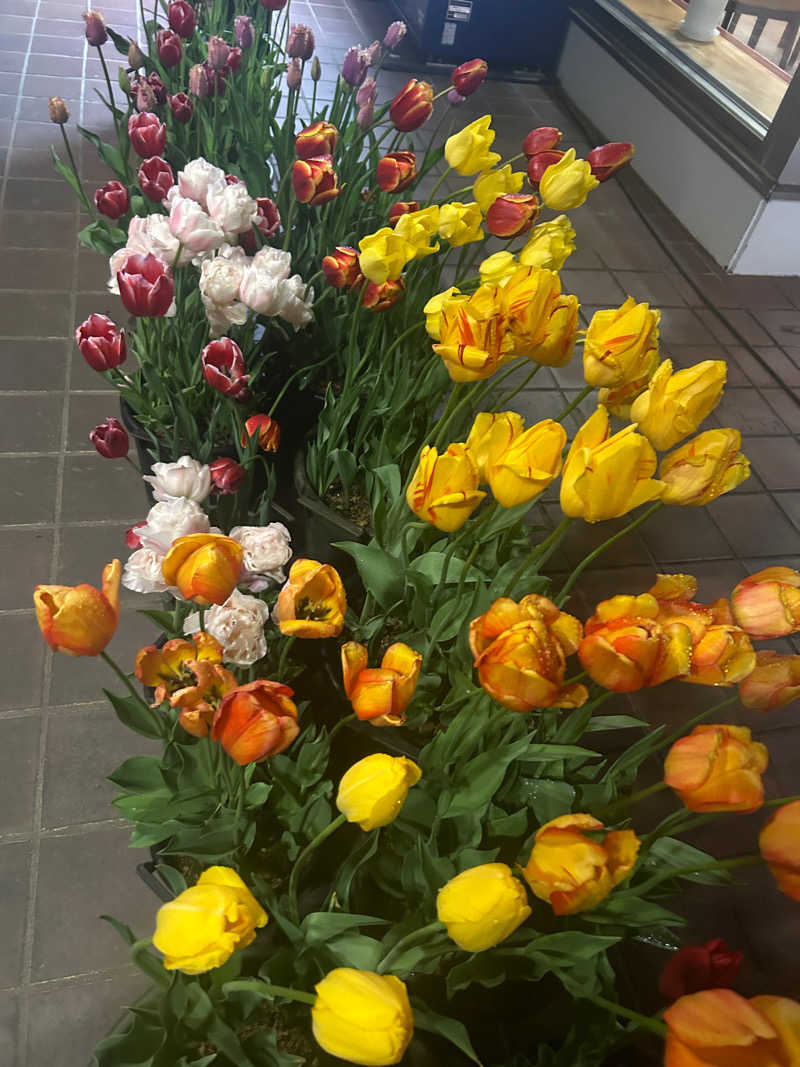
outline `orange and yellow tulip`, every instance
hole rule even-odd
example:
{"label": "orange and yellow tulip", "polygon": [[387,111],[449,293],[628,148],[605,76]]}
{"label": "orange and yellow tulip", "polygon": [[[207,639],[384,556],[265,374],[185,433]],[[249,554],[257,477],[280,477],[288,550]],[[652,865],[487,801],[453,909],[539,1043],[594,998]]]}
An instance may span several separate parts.
{"label": "orange and yellow tulip", "polygon": [[274,616],[283,635],[314,639],[338,636],[343,628],[347,604],[345,592],[340,576],[333,566],[308,559],[298,559],[290,567],[288,582],[279,593],[274,611]]}
{"label": "orange and yellow tulip", "polygon": [[215,713],[211,733],[212,740],[219,742],[235,762],[243,766],[252,762],[259,762],[286,749],[298,735],[297,710],[292,700],[293,690],[277,682],[265,680],[257,680],[232,690],[225,695]]}
{"label": "orange and yellow tulip", "polygon": [[438,329],[440,334],[440,341],[433,345],[433,350],[441,357],[452,380],[458,382],[474,381],[488,378],[513,357],[514,341],[508,330],[508,318],[498,302],[496,287],[482,285],[465,302],[458,293],[442,303],[439,313]]}
{"label": "orange and yellow tulip", "polygon": [[556,367],[566,366],[571,361],[578,332],[578,319],[579,305],[578,298],[573,295],[559,295],[552,304],[546,321],[544,339],[528,353],[528,358],[533,362],[543,366]]}
{"label": "orange and yellow tulip", "polygon": [[787,567],[776,566],[766,568],[744,579],[736,586],[731,595],[731,609],[735,622],[757,641],[789,635],[800,630],[800,572]]}
{"label": "orange and yellow tulip", "polygon": [[765,711],[774,710],[789,704],[800,696],[800,655],[782,655],[772,650],[764,650],[756,653],[756,666],[739,684],[739,697],[744,706],[756,710]]}
{"label": "orange and yellow tulip", "polygon": [[278,452],[281,431],[278,422],[266,414],[257,414],[247,418],[241,438],[241,447],[246,448],[251,438],[255,436],[259,446],[266,452]]}
{"label": "orange and yellow tulip", "polygon": [[580,684],[564,685],[566,657],[575,652],[580,642],[582,628],[578,619],[561,611],[547,598],[529,594],[518,603],[509,598],[499,598],[487,611],[470,623],[469,640],[481,686],[497,702],[515,712],[525,713],[537,707],[580,707],[588,698],[588,691]]}
{"label": "orange and yellow tulip", "polygon": [[610,894],[613,888],[629,876],[635,864],[640,842],[633,830],[621,830],[608,832],[600,843],[584,831],[595,833],[604,830],[604,824],[589,814],[574,813],[560,816],[546,823],[538,830],[530,857],[522,872],[533,892],[539,899],[549,901],[555,915],[567,915],[592,909]]}
{"label": "orange and yellow tulip", "polygon": [[399,726],[405,722],[405,712],[415,692],[423,656],[404,643],[394,643],[386,651],[382,659],[380,668],[369,668],[367,648],[356,642],[346,642],[341,649],[341,660],[345,693],[358,719],[371,722],[377,726]]}
{"label": "orange and yellow tulip", "polygon": [[636,303],[631,296],[619,308],[597,311],[593,316],[586,334],[584,349],[584,375],[588,385],[595,387],[617,388],[627,382],[640,381],[642,389],[655,370],[658,363],[658,347],[660,311],[650,308],[647,303]]}
{"label": "orange and yellow tulip", "polygon": [[552,312],[561,294],[561,283],[557,273],[549,270],[524,266],[518,268],[504,283],[497,293],[508,321],[508,327],[512,333],[515,354],[533,358],[533,354],[546,338]]}
{"label": "orange and yellow tulip", "polygon": [[766,861],[782,892],[792,899],[800,902],[800,801],[793,801],[782,806],[776,810],[759,835],[759,847],[762,857]]}
{"label": "orange and yellow tulip", "polygon": [[708,430],[689,440],[662,459],[659,474],[664,486],[662,499],[665,504],[684,506],[703,506],[721,495],[734,489],[749,476],[749,462],[740,450],[741,436],[738,430],[727,428]]}
{"label": "orange and yellow tulip", "polygon": [[663,483],[653,478],[657,464],[655,452],[647,440],[636,432],[635,426],[628,426],[611,437],[607,410],[601,406],[584,424],[574,438],[563,467],[560,502],[566,516],[579,517],[592,523],[624,515],[643,503],[660,498],[664,488]]}
{"label": "orange and yellow tulip", "polygon": [[667,359],[656,369],[645,391],[634,400],[630,412],[631,421],[637,423],[639,430],[658,451],[666,451],[697,429],[719,402],[725,385],[727,366],[724,360],[706,360],[691,367],[673,372],[671,360]]}
{"label": "orange and yellow tulip", "polygon": [[162,562],[162,572],[165,582],[170,586],[176,587],[183,598],[203,605],[224,603],[236,587],[242,567],[243,550],[240,544],[232,539],[219,534],[197,533],[176,539]]}
{"label": "orange and yellow tulip", "polygon": [[687,995],[680,998],[665,1011],[664,1019],[668,1027],[665,1050],[664,1067],[796,1067],[800,1060],[800,1005],[788,998],[766,995],[757,996],[749,1000],[728,988],[716,988]]}
{"label": "orange and yellow tulip", "polygon": [[740,682],[750,674],[756,665],[756,656],[749,638],[739,627],[728,624],[715,624],[708,627],[699,639],[694,642],[690,672],[682,680],[704,685],[723,686],[731,686]]}
{"label": "orange and yellow tulip", "polygon": [[691,811],[706,812],[724,811],[750,813],[760,808],[763,802],[762,775],[768,764],[768,751],[762,743],[752,741],[749,728],[731,725],[700,724],[671,747],[665,760],[664,771],[664,783],[676,792],[685,806]]}
{"label": "orange and yellow tulip", "polygon": [[115,559],[103,569],[100,591],[87,583],[76,586],[36,585],[33,596],[36,617],[43,636],[52,649],[74,656],[97,656],[104,650],[114,635],[119,621],[119,591],[121,575],[121,562]]}
{"label": "orange and yellow tulip", "polygon": [[417,517],[446,533],[451,533],[461,528],[487,494],[478,489],[479,481],[478,469],[465,445],[460,443],[452,443],[441,456],[435,447],[425,446],[422,451],[417,468],[407,490],[406,497],[408,505]]}
{"label": "orange and yellow tulip", "polygon": [[692,643],[691,630],[681,622],[659,622],[659,603],[649,593],[636,596],[617,596],[598,604],[595,613],[585,624],[585,635],[578,650],[580,662],[595,682],[614,692],[630,692],[657,685],[688,672],[691,663]]}

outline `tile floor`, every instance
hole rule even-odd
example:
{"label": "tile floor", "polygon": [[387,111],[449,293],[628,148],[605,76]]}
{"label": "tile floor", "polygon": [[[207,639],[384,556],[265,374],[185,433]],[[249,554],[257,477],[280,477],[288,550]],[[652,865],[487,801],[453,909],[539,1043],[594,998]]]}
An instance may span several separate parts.
{"label": "tile floor", "polygon": [[[81,153],[75,122],[100,129],[106,115],[93,90],[104,88],[97,60],[86,52],[77,0],[0,0],[0,457],[4,474],[0,480],[0,644],[5,658],[0,706],[0,944],[0,1063],[12,1067],[85,1067],[95,1044],[141,987],[119,940],[97,917],[111,912],[145,934],[151,927],[156,902],[134,876],[138,855],[127,850],[125,829],[108,805],[110,790],[102,777],[136,747],[98,697],[110,679],[102,662],[54,656],[43,646],[31,611],[31,588],[36,581],[96,582],[103,563],[124,550],[123,532],[144,513],[143,490],[130,466],[101,459],[87,443],[88,429],[116,410],[116,400],[80,359],[71,341],[72,328],[93,310],[121,311],[104,291],[105,263],[76,244],[81,218],[72,193],[53,173],[48,150],[59,134],[47,120],[47,96],[61,94],[72,110],[70,133],[89,192],[105,177],[92,152]],[[610,183],[597,192],[576,218],[579,246],[563,275],[566,286],[579,293],[589,316],[595,307],[619,302],[627,292],[662,307],[664,349],[680,367],[711,356],[729,360],[729,389],[711,424],[730,423],[742,429],[755,474],[741,489],[704,510],[676,511],[621,541],[615,556],[587,574],[580,607],[625,585],[631,591],[647,587],[657,566],[696,572],[704,599],[726,594],[739,577],[772,561],[800,563],[800,405],[800,279],[732,278],[724,276],[632,172],[622,186]],[[771,991],[797,986],[797,963],[787,933],[800,934],[798,915],[778,894],[754,881],[727,897],[710,936],[724,921],[736,944],[747,949]],[[575,120],[548,88],[491,81],[460,113],[466,121],[489,109],[497,116],[499,150],[513,155],[522,136],[535,124],[557,124],[581,150],[588,147]],[[326,89],[347,45],[380,36],[388,19],[384,4],[358,0],[293,3],[292,18],[310,23],[317,33]],[[741,716],[774,739],[770,789],[797,792],[797,710],[790,708],[767,719]],[[543,372],[520,398],[520,411],[551,414],[582,387],[580,367]],[[695,687],[670,686],[635,699],[637,708],[654,721],[677,721],[709,698]],[[124,664],[151,634],[132,595],[124,596],[123,619],[110,650]],[[118,33],[137,35],[134,0],[106,0],[101,9]],[[576,562],[602,534],[580,527],[565,544],[558,567]],[[732,853],[750,848],[752,834],[743,830],[717,846]],[[383,91],[390,94],[407,79],[385,71]],[[666,250],[653,238],[649,223],[665,238]]]}

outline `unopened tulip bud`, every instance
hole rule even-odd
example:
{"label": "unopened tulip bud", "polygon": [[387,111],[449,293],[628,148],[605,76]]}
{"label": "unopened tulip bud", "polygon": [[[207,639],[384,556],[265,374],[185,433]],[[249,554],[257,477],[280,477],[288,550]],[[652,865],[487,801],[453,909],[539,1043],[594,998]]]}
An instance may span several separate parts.
{"label": "unopened tulip bud", "polygon": [[402,41],[406,35],[407,31],[407,27],[405,22],[399,20],[390,24],[387,29],[383,41],[383,46],[391,51],[397,47]]}
{"label": "unopened tulip bud", "polygon": [[314,56],[312,60],[310,75],[313,81],[316,82],[320,81],[322,71],[321,64],[317,56]]}
{"label": "unopened tulip bud", "polygon": [[63,99],[57,96],[49,98],[49,117],[51,122],[62,126],[67,123],[69,116],[69,111]]}
{"label": "unopened tulip bud", "polygon": [[415,212],[420,209],[420,205],[418,201],[411,201],[407,202],[397,202],[390,207],[388,218],[388,225],[393,228],[399,219],[403,215]]}
{"label": "unopened tulip bud", "polygon": [[217,71],[224,69],[227,64],[230,51],[230,48],[224,40],[218,36],[211,36],[208,41],[208,61],[212,68]]}
{"label": "unopened tulip bud", "polygon": [[135,105],[137,110],[141,113],[147,113],[151,112],[156,108],[157,104],[155,93],[148,81],[144,80],[140,80],[136,85],[135,96]]}
{"label": "unopened tulip bud", "polygon": [[118,67],[118,83],[121,90],[127,97],[131,92],[131,82],[127,72],[123,67]]}
{"label": "unopened tulip bud", "polygon": [[346,53],[342,64],[341,75],[345,82],[353,87],[359,86],[364,82],[369,65],[369,57],[365,49],[353,45]]}
{"label": "unopened tulip bud", "polygon": [[548,167],[560,161],[564,154],[561,150],[546,150],[537,153],[529,158],[527,173],[530,184],[536,188]]}
{"label": "unopened tulip bud", "polygon": [[451,89],[447,94],[447,99],[451,106],[456,107],[463,105],[466,101],[466,97],[462,96],[456,89]]}
{"label": "unopened tulip bud", "polygon": [[290,60],[287,71],[286,80],[287,87],[291,90],[299,90],[302,82],[302,68],[299,59],[294,58]]}
{"label": "unopened tulip bud", "polygon": [[380,56],[381,48],[381,43],[377,40],[372,42],[365,50],[368,60],[368,66],[374,66]]}
{"label": "unopened tulip bud", "polygon": [[321,264],[323,274],[328,284],[335,288],[351,288],[363,280],[358,261],[358,250],[348,246],[337,246],[333,253],[324,257]]}
{"label": "unopened tulip bud", "polygon": [[525,138],[522,145],[522,151],[529,158],[539,153],[551,150],[557,147],[561,140],[563,135],[561,131],[554,127],[537,127],[530,131]]}
{"label": "unopened tulip bud", "polygon": [[100,47],[108,40],[108,36],[103,15],[99,11],[93,10],[87,10],[83,15],[85,23],[85,35],[89,44],[95,47]]}
{"label": "unopened tulip bud", "polygon": [[111,459],[122,458],[128,456],[129,446],[129,440],[128,435],[121,423],[115,417],[110,417],[89,433],[89,439],[101,456]]}
{"label": "unopened tulip bud", "polygon": [[591,167],[592,173],[600,182],[604,182],[630,161],[635,151],[633,144],[626,142],[613,142],[595,148],[586,157]]}
{"label": "unopened tulip bud", "polygon": [[144,57],[136,41],[131,41],[128,50],[128,67],[134,70],[138,70],[144,66]]}
{"label": "unopened tulip bud", "polygon": [[377,91],[377,84],[373,78],[367,78],[358,90],[356,94],[356,103],[359,108],[363,107],[366,103],[374,103]]}
{"label": "unopened tulip bud", "polygon": [[170,69],[178,64],[182,57],[182,44],[181,39],[178,34],[171,30],[167,29],[162,29],[157,32],[156,39],[156,44],[159,60],[166,69]]}
{"label": "unopened tulip bud", "polygon": [[302,24],[296,24],[291,27],[285,53],[290,57],[306,61],[312,57],[315,47],[315,40],[313,32],[310,27]]}
{"label": "unopened tulip bud", "polygon": [[179,34],[182,38],[187,39],[194,34],[196,23],[196,12],[188,0],[174,0],[169,5],[167,11],[170,29]]}
{"label": "unopened tulip bud", "polygon": [[467,97],[476,91],[485,78],[488,72],[488,65],[485,60],[477,58],[466,62],[455,68],[451,75],[451,81],[453,86],[462,96]]}
{"label": "unopened tulip bud", "polygon": [[358,127],[362,130],[368,129],[372,124],[374,117],[374,106],[372,102],[369,102],[360,107],[357,113],[356,120]]}
{"label": "unopened tulip bud", "polygon": [[234,35],[237,46],[244,51],[250,48],[254,41],[254,31],[252,21],[250,17],[245,15],[238,15],[234,21]]}
{"label": "unopened tulip bud", "polygon": [[195,96],[199,98],[204,98],[209,96],[211,91],[211,85],[209,76],[203,64],[196,64],[189,70],[189,91]]}
{"label": "unopened tulip bud", "polygon": [[231,458],[225,457],[220,457],[209,464],[212,483],[217,492],[224,494],[231,494],[236,492],[244,479],[245,471],[243,467]]}
{"label": "unopened tulip bud", "polygon": [[188,123],[192,117],[194,106],[192,100],[186,93],[181,92],[169,97],[169,105],[174,119],[178,122],[182,124]]}

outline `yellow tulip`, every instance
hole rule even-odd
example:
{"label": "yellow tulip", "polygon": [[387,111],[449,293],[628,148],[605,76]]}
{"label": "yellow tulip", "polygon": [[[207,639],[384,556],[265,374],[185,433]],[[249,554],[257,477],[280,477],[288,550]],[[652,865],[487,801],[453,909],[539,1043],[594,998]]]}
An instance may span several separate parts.
{"label": "yellow tulip", "polygon": [[463,176],[467,176],[491,169],[500,162],[501,156],[489,150],[495,138],[495,133],[491,128],[491,115],[484,115],[447,139],[444,151],[445,158],[449,166]]}
{"label": "yellow tulip", "polygon": [[96,656],[103,651],[115,633],[119,618],[119,593],[121,574],[121,562],[115,559],[104,567],[100,590],[85,583],[75,587],[42,585],[36,585],[33,596],[36,618],[44,638],[53,649],[74,656]]}
{"label": "yellow tulip", "polygon": [[477,203],[464,204],[460,202],[451,202],[442,205],[440,209],[439,228],[439,236],[448,241],[454,248],[483,239],[485,235],[481,227],[483,216]]}
{"label": "yellow tulip", "polygon": [[656,454],[647,440],[636,432],[636,426],[629,426],[611,437],[607,410],[600,405],[597,410],[578,431],[572,443],[563,468],[561,490],[561,506],[566,516],[579,517],[591,523],[621,516],[646,502],[660,498],[664,490],[664,483],[653,478],[657,465]]}
{"label": "yellow tulip", "polygon": [[638,428],[659,451],[667,450],[694,431],[716,406],[722,394],[726,379],[726,362],[721,360],[707,360],[673,374],[671,361],[666,359],[653,376],[646,391],[635,400],[631,408],[631,420],[638,423]]}
{"label": "yellow tulip", "polygon": [[409,248],[413,249],[414,258],[422,258],[438,251],[440,247],[439,241],[432,245],[432,238],[436,236],[438,230],[440,209],[436,204],[420,210],[400,216],[393,231],[405,240]]}
{"label": "yellow tulip", "polygon": [[561,284],[556,272],[522,266],[512,275],[498,291],[499,297],[509,320],[509,328],[514,338],[514,350],[517,355],[530,356],[545,339],[551,312],[560,294]]}
{"label": "yellow tulip", "polygon": [[631,296],[618,309],[602,310],[595,313],[587,330],[584,348],[584,374],[587,384],[597,388],[604,387],[613,388],[639,380],[643,389],[658,364],[658,327],[660,312],[650,308],[647,303],[637,304]]}
{"label": "yellow tulip", "polygon": [[444,307],[449,304],[452,311],[458,303],[466,303],[469,299],[469,294],[462,294],[454,285],[446,290],[433,296],[428,300],[423,309],[426,319],[426,330],[429,336],[435,340],[440,340],[441,334],[441,314]]}
{"label": "yellow tulip", "polygon": [[541,365],[555,367],[562,367],[569,363],[573,353],[578,331],[579,300],[575,295],[559,295],[553,303],[546,321],[544,339],[529,352],[528,359]]}
{"label": "yellow tulip", "polygon": [[487,212],[492,203],[500,196],[509,193],[518,193],[522,187],[524,178],[523,172],[512,172],[511,164],[508,164],[499,169],[486,171],[477,178],[473,186],[473,194],[483,214]]}
{"label": "yellow tulip", "polygon": [[723,494],[735,488],[749,476],[750,465],[748,460],[740,450],[741,436],[737,430],[726,428],[708,430],[691,439],[662,459],[659,475],[665,485],[665,490],[662,498],[665,504],[688,506],[703,506]]}
{"label": "yellow tulip", "polygon": [[513,875],[511,870],[505,863],[489,863],[468,869],[451,879],[437,894],[437,918],[446,926],[449,937],[463,950],[471,953],[483,951],[503,941],[521,925],[531,913],[524,887]]}
{"label": "yellow tulip", "polygon": [[452,443],[440,457],[435,447],[425,446],[422,451],[418,465],[407,491],[406,497],[409,507],[421,519],[430,523],[443,532],[450,533],[461,528],[487,494],[478,490],[479,480],[478,469],[463,443]]}
{"label": "yellow tulip", "polygon": [[153,944],[164,955],[163,966],[169,970],[179,970],[188,974],[200,974],[224,964],[235,951],[249,945],[254,939],[256,929],[266,925],[268,916],[236,871],[227,867],[215,866],[203,871],[196,884],[159,908]]}
{"label": "yellow tulip", "polygon": [[546,418],[520,433],[510,432],[510,425],[503,421],[496,422],[490,431],[485,467],[486,477],[493,495],[501,507],[511,508],[531,501],[557,477],[561,469],[563,449],[567,439],[566,432],[561,424]]}
{"label": "yellow tulip", "polygon": [[432,349],[441,357],[452,380],[459,382],[486,379],[514,356],[514,339],[508,329],[508,318],[498,297],[499,290],[492,286],[480,286],[465,302],[459,298],[452,298],[443,304],[440,316],[440,340]]}
{"label": "yellow tulip", "polygon": [[527,242],[519,253],[519,264],[527,266],[559,271],[568,257],[575,249],[575,231],[566,215],[561,215],[554,219],[535,226],[530,232]]}
{"label": "yellow tulip", "polygon": [[382,285],[389,280],[398,280],[407,262],[414,257],[414,250],[402,237],[389,227],[383,227],[374,233],[366,236],[359,243],[359,266],[362,273],[368,280],[378,285]]}
{"label": "yellow tulip", "polygon": [[466,442],[466,449],[473,460],[478,470],[481,483],[486,483],[486,462],[488,457],[489,445],[492,429],[497,423],[502,422],[505,426],[505,433],[511,438],[519,436],[524,430],[524,419],[518,413],[511,411],[494,413],[490,412],[478,412],[475,417]]}
{"label": "yellow tulip", "polygon": [[393,757],[386,753],[380,752],[366,757],[349,768],[341,779],[336,799],[336,806],[349,822],[358,823],[364,832],[389,824],[397,817],[406,799],[409,789],[420,780],[422,772],[414,762],[405,757]]}
{"label": "yellow tulip", "polygon": [[346,593],[340,576],[333,566],[313,560],[303,558],[295,560],[290,569],[288,580],[278,595],[273,615],[282,633],[286,636],[313,639],[321,639],[338,636],[343,628],[347,606]]}
{"label": "yellow tulip", "polygon": [[311,1010],[313,1036],[324,1051],[347,1062],[372,1067],[388,1067],[401,1061],[413,1035],[414,1020],[405,985],[395,976],[347,968],[337,968],[327,974],[315,987],[317,998]]}
{"label": "yellow tulip", "polygon": [[588,161],[576,158],[575,148],[568,150],[557,163],[551,164],[545,171],[540,180],[539,187],[540,196],[545,205],[553,211],[568,211],[581,206],[585,201],[589,192],[600,183],[593,175]]}
{"label": "yellow tulip", "polygon": [[489,256],[480,263],[478,268],[481,284],[500,285],[517,270],[518,265],[513,254],[508,251],[500,251]]}

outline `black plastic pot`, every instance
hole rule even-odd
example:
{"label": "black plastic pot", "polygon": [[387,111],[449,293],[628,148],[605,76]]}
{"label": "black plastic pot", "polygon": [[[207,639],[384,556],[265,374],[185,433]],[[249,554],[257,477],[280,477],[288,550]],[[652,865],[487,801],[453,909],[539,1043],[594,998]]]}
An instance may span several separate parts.
{"label": "black plastic pot", "polygon": [[351,556],[332,546],[335,541],[354,541],[366,543],[369,537],[369,531],[351,521],[345,516],[331,508],[321,499],[308,481],[305,470],[305,448],[296,451],[293,462],[293,481],[296,505],[296,545],[299,553],[300,547],[305,556],[334,566],[344,581],[356,574],[355,564]]}

